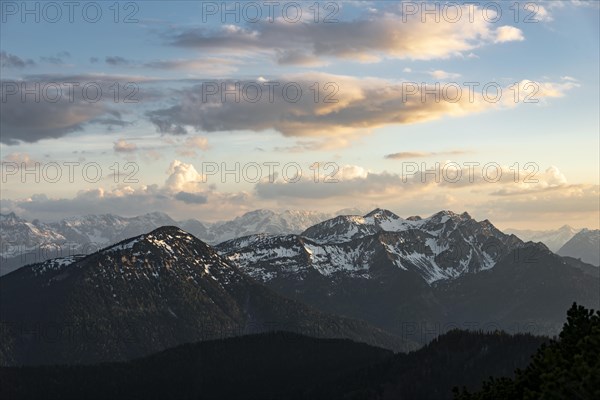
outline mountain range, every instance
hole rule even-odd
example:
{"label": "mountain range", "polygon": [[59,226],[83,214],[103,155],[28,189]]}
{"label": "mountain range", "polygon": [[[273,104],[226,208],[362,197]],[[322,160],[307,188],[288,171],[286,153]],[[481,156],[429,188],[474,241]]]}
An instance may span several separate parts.
{"label": "mountain range", "polygon": [[496,229],[488,220],[476,221],[467,214],[442,211],[426,218],[414,217],[404,219],[387,210],[377,209],[363,216],[338,216],[309,227],[300,234],[256,234],[224,242],[214,247],[175,226],[164,226],[89,254],[63,257],[25,266],[0,278],[0,314],[2,321],[0,356],[1,364],[87,363],[128,360],[188,342],[279,330],[292,331],[319,337],[347,338],[393,350],[414,349],[443,333],[458,328],[556,334],[564,321],[564,311],[574,301],[595,308],[599,302],[599,269],[580,260],[558,256],[542,244],[523,241]]}
{"label": "mountain range", "polygon": [[[143,234],[162,226],[177,226],[210,244],[215,244],[241,236],[259,233],[281,234],[286,233],[298,233],[315,224],[336,215],[310,211],[289,210],[278,213],[268,210],[255,210],[230,220],[209,224],[193,219],[176,221],[161,211],[128,218],[111,214],[93,215],[66,218],[56,222],[46,223],[35,220],[30,222],[11,213],[7,214],[0,214],[0,238],[2,242],[0,253],[3,262],[0,268],[0,276],[21,266],[53,258],[81,254],[90,254],[102,248],[128,238]],[[344,213],[352,210],[341,210],[337,213]]]}
{"label": "mountain range", "polygon": [[576,234],[579,230],[568,225],[564,225],[556,230],[541,230],[543,231],[533,230],[505,229],[504,232],[508,234],[514,234],[524,241],[541,242],[547,246],[551,251],[556,252]]}
{"label": "mountain range", "polygon": [[87,256],[75,256],[51,260],[26,266],[0,278],[0,313],[2,325],[0,352],[0,364],[89,363],[126,360],[145,355],[188,342],[278,330],[297,332],[319,337],[346,338],[390,349],[405,350],[416,348],[415,344],[389,334],[364,322],[330,315],[280,295],[243,274],[237,267],[220,256],[210,246],[176,227],[161,227],[149,233],[126,240]]}
{"label": "mountain range", "polygon": [[593,230],[583,229],[575,235],[558,250],[557,254],[563,256],[567,256],[580,259],[582,261],[596,266],[600,266],[600,230]]}
{"label": "mountain range", "polygon": [[442,332],[451,327],[461,327],[470,322],[482,327],[486,325],[524,332],[534,328],[538,333],[555,334],[562,325],[564,311],[573,300],[595,307],[598,303],[598,268],[555,255],[542,244],[522,241],[515,236],[502,233],[486,220],[478,222],[465,213],[459,214],[444,210],[427,218],[413,217],[404,220],[389,211],[377,209],[364,216],[339,216],[311,227],[299,235],[254,235],[220,243],[216,249],[248,275],[283,295],[336,314],[364,320],[391,332],[423,343],[429,339],[422,331]]}
{"label": "mountain range", "polygon": [[[27,264],[39,262],[53,258],[81,254],[90,254],[102,248],[128,238],[146,233],[161,226],[177,226],[209,244],[215,245],[228,240],[256,234],[299,234],[318,223],[340,216],[354,215],[359,216],[363,213],[356,209],[344,209],[332,214],[313,211],[287,210],[280,213],[269,210],[256,210],[244,214],[231,220],[212,223],[201,222],[193,218],[177,221],[161,211],[133,217],[124,217],[112,214],[92,215],[65,218],[56,222],[45,223],[38,220],[28,221],[12,213],[0,214],[0,257],[2,261],[0,268],[0,276]],[[504,233],[515,235],[524,241],[543,242],[551,251],[556,252],[577,233],[577,230],[566,225],[557,230],[547,231],[516,230],[508,229]],[[584,252],[593,256],[584,256],[583,261],[597,265],[596,259],[593,255],[598,253],[598,246],[591,243]],[[567,251],[564,255],[579,257]],[[407,221],[419,217],[408,217]]]}

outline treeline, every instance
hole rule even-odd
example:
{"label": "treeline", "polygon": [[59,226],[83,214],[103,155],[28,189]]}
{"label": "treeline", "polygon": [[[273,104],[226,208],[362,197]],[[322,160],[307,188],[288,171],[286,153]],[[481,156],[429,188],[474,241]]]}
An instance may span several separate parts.
{"label": "treeline", "polygon": [[347,340],[335,339],[319,339],[283,332],[254,335],[184,345],[147,357],[127,362],[90,365],[0,368],[0,398],[11,399],[185,399],[337,400],[447,399],[464,400],[600,399],[600,314],[575,305],[568,311],[568,320],[558,338],[552,340],[527,334],[510,335],[502,332],[486,333],[455,330],[443,335],[416,352],[394,354],[390,351]]}
{"label": "treeline", "polygon": [[412,400],[437,400],[452,399],[452,388],[458,385],[473,389],[479,388],[483,380],[490,376],[503,377],[511,377],[516,368],[525,367],[538,347],[550,339],[526,334],[510,335],[503,332],[490,333],[455,330],[439,337],[418,351],[407,354],[397,354],[382,363],[361,370],[357,373],[348,375],[329,386],[316,388],[308,398],[320,399],[385,400],[407,399]]}

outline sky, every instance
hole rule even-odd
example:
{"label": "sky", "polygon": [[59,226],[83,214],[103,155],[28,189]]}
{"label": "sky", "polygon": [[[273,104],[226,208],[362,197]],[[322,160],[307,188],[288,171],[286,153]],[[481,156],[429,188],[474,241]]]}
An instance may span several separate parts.
{"label": "sky", "polygon": [[599,10],[598,1],[456,2],[345,1],[341,2],[252,2],[146,1],[51,3],[2,1],[0,5],[0,108],[1,212],[13,212],[27,219],[54,221],[68,216],[108,213],[130,216],[161,210],[177,219],[194,218],[207,222],[228,219],[255,209],[334,211],[345,208],[387,208],[402,216],[426,216],[443,209],[491,220],[498,228],[552,229],[564,226],[600,228]]}

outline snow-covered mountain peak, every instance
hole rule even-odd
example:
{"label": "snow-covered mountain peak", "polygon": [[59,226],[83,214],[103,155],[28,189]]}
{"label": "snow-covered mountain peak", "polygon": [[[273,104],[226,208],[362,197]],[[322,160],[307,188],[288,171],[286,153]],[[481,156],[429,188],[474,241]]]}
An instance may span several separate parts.
{"label": "snow-covered mountain peak", "polygon": [[[420,229],[431,233],[454,230],[458,225],[478,223],[467,213],[458,214],[447,210],[441,211],[427,218],[413,217],[403,219],[391,211],[377,208],[364,216],[351,215],[340,216],[324,221],[307,229],[302,235],[321,242],[343,242],[374,234],[381,231],[388,232],[401,232],[413,229]],[[493,227],[489,221],[481,223],[484,227]]]}
{"label": "snow-covered mountain peak", "polygon": [[450,220],[457,222],[464,221],[472,219],[470,215],[466,212],[459,214],[449,210],[443,210],[434,214],[430,217],[428,219],[432,221],[438,221],[444,223]]}
{"label": "snow-covered mountain peak", "polygon": [[25,222],[26,221],[22,219],[17,216],[14,212],[11,212],[7,214],[0,214],[0,222],[11,223],[21,222]]}
{"label": "snow-covered mountain peak", "polygon": [[163,226],[150,232],[127,239],[86,256],[75,256],[49,260],[42,263],[30,265],[33,275],[45,275],[48,286],[75,274],[84,274],[87,280],[111,287],[124,283],[129,287],[141,281],[143,285],[151,285],[161,287],[180,280],[192,282],[196,285],[202,285],[203,280],[208,280],[223,287],[235,279],[236,269],[219,256],[213,248],[190,234],[174,226]]}
{"label": "snow-covered mountain peak", "polygon": [[388,210],[379,208],[377,208],[364,215],[365,218],[380,216],[387,216],[385,215],[395,216],[397,217],[394,213]]}
{"label": "snow-covered mountain peak", "polygon": [[137,254],[141,250],[149,250],[140,247],[154,247],[160,250],[167,256],[171,256],[175,254],[177,250],[183,250],[189,246],[201,248],[202,251],[211,252],[212,250],[203,242],[187,232],[175,226],[162,226],[148,233],[124,240],[101,251],[100,253],[126,250],[131,249],[137,250]]}
{"label": "snow-covered mountain peak", "polygon": [[346,242],[361,237],[367,236],[375,233],[379,230],[374,222],[375,217],[366,217],[355,215],[343,215],[322,222],[312,226],[304,231],[301,235],[317,241],[340,242]]}
{"label": "snow-covered mountain peak", "polygon": [[265,209],[260,209],[256,210],[250,211],[240,216],[235,217],[233,221],[251,220],[263,218],[270,217],[275,215],[275,212]]}

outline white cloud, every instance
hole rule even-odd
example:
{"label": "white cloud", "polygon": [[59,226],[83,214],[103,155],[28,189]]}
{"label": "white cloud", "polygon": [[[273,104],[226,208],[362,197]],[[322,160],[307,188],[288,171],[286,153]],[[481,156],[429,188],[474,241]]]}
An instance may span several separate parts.
{"label": "white cloud", "polygon": [[182,191],[191,192],[196,192],[201,188],[202,180],[203,180],[202,175],[198,173],[192,164],[184,163],[178,160],[172,161],[167,170],[169,176],[165,183],[165,189],[171,192],[178,192]]}
{"label": "white cloud", "polygon": [[429,73],[433,78],[441,80],[448,79],[455,79],[461,76],[461,74],[448,72],[441,70],[436,70],[429,72]]}
{"label": "white cloud", "polygon": [[502,43],[514,41],[521,41],[525,40],[523,33],[520,29],[510,26],[502,26],[497,29],[495,33],[496,33],[496,38],[495,36],[494,42],[498,43]]}

